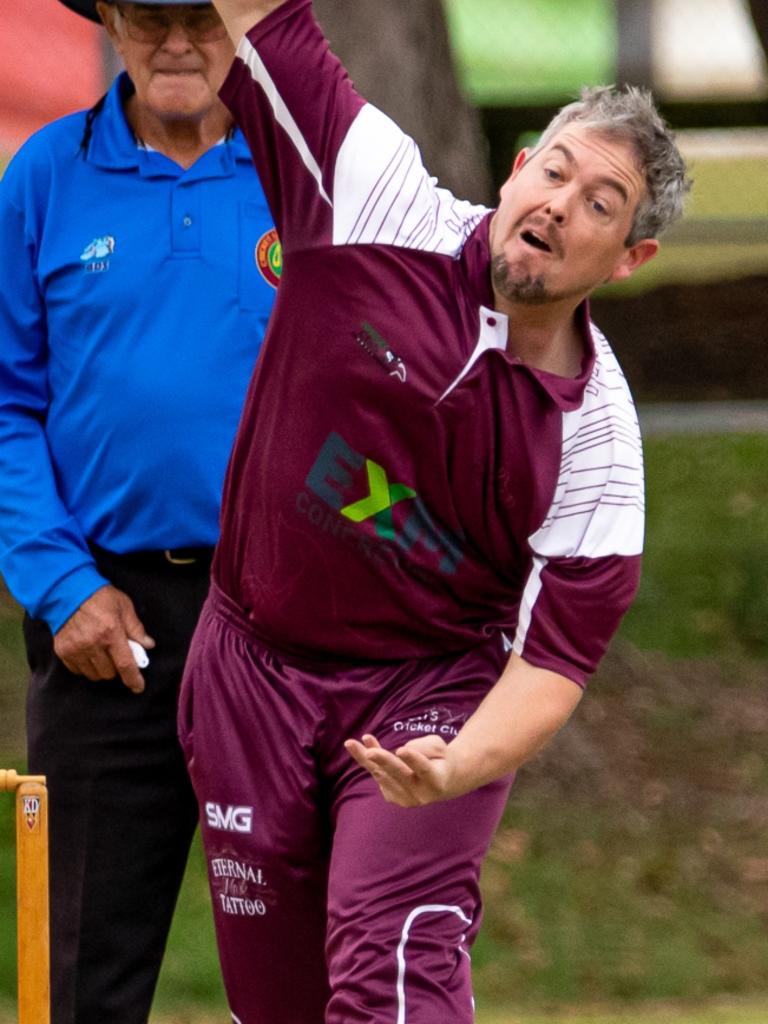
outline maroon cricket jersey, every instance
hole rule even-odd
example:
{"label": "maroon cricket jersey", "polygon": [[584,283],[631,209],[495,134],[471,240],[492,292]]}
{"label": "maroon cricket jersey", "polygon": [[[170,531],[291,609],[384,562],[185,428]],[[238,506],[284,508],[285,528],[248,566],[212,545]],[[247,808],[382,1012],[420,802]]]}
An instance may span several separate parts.
{"label": "maroon cricket jersey", "polygon": [[243,38],[222,94],[248,139],[283,244],[284,264],[272,321],[247,399],[227,476],[214,580],[241,607],[257,637],[280,652],[314,662],[402,659],[469,649],[499,631],[525,660],[583,683],[593,671],[637,588],[643,533],[642,449],[634,406],[615,356],[580,308],[586,355],[579,378],[565,379],[524,365],[507,352],[508,318],[493,309],[488,236],[491,210],[457,200],[424,171],[416,145],[393,122],[359,96],[314,21],[309,0],[289,0]]}

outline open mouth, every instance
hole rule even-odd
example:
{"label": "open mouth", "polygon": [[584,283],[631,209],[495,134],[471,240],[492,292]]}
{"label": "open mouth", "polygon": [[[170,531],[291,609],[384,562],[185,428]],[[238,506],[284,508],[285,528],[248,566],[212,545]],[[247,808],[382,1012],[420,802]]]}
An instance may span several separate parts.
{"label": "open mouth", "polygon": [[528,229],[521,233],[521,237],[524,242],[534,248],[547,253],[551,253],[552,249],[547,242],[533,231]]}

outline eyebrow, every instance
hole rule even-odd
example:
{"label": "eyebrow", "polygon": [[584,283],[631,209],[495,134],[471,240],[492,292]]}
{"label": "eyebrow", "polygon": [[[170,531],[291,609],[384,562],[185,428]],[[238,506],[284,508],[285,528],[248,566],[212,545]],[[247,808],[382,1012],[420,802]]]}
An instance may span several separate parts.
{"label": "eyebrow", "polygon": [[[606,186],[616,191],[621,197],[626,205],[629,201],[629,195],[623,184],[614,178],[607,176],[603,176],[597,179],[598,183]],[[570,165],[577,165],[578,161],[570,149],[563,142],[556,142],[551,146],[551,150],[560,150]]]}

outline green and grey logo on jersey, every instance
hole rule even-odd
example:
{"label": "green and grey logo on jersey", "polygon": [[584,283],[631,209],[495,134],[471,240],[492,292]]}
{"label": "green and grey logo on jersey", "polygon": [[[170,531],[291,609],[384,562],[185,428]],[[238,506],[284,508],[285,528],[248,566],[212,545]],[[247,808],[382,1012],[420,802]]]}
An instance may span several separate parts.
{"label": "green and grey logo on jersey", "polygon": [[306,479],[306,487],[328,507],[349,523],[367,526],[380,541],[394,543],[401,552],[410,554],[419,546],[434,556],[438,570],[447,575],[453,574],[464,557],[462,540],[453,533],[437,524],[414,488],[407,484],[391,481],[386,468],[355,450],[337,432],[330,432]]}

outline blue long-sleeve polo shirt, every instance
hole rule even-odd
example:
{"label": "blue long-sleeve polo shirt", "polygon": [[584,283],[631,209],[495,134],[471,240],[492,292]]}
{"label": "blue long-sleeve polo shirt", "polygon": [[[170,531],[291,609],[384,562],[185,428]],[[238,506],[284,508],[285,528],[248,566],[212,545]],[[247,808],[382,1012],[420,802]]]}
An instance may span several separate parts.
{"label": "blue long-sleeve polo shirt", "polygon": [[117,553],[212,544],[217,540],[220,496],[225,468],[246,388],[271,311],[280,260],[272,220],[241,133],[212,148],[186,171],[162,154],[139,147],[124,116],[123,103],[133,86],[124,74],[119,76],[93,121],[91,139],[84,150],[85,112],[63,118],[34,135],[12,161],[0,185],[0,572],[14,596],[32,616],[44,618],[55,632],[87,597],[106,582],[96,570],[87,540]]}

